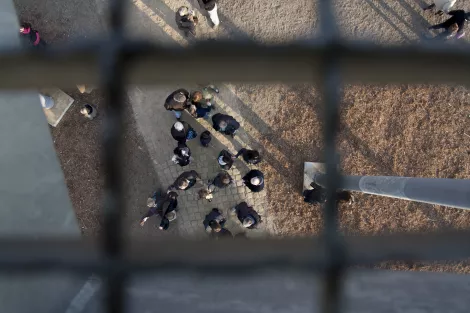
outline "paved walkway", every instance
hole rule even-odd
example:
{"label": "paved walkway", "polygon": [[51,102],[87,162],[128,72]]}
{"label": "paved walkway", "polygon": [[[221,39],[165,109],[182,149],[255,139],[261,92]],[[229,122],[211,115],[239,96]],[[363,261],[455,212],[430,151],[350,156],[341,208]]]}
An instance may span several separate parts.
{"label": "paved walkway", "polygon": [[[199,142],[199,137],[188,142],[194,160],[189,166],[181,167],[170,160],[177,142],[171,137],[170,130],[171,126],[176,120],[173,114],[165,110],[163,106],[164,101],[171,92],[179,88],[185,88],[191,91],[196,90],[198,86],[160,86],[156,88],[147,88],[135,87],[128,92],[134,111],[139,129],[142,133],[147,145],[156,170],[163,186],[169,186],[183,171],[196,170],[201,176],[204,182],[215,177],[221,170],[217,162],[217,156],[223,148],[234,154],[243,146],[247,146],[243,139],[247,137],[241,128],[234,139],[214,131],[210,122],[202,119],[196,120],[185,112],[182,119],[190,124],[200,134],[205,130],[209,130],[213,137],[210,147],[206,148],[202,147]],[[226,228],[230,230],[234,235],[241,232],[246,232],[248,237],[261,236],[266,233],[267,218],[266,213],[266,190],[255,194],[242,185],[228,187],[215,193],[212,202],[205,200],[198,200],[197,192],[203,185],[199,183],[187,191],[178,191],[179,210],[177,220],[169,226],[177,227],[179,235],[189,238],[202,238],[206,235],[202,224],[205,216],[213,208],[218,208],[222,210],[227,219]],[[258,230],[246,230],[242,228],[237,218],[229,215],[229,210],[243,200],[254,207],[265,221]],[[225,94],[225,87],[215,99],[216,113],[229,113],[239,120],[243,129],[243,118],[230,109],[223,101]],[[249,166],[240,160],[236,160],[233,167],[228,172],[235,180],[239,180],[251,169],[257,167]],[[156,220],[149,220],[144,227],[155,227]]]}

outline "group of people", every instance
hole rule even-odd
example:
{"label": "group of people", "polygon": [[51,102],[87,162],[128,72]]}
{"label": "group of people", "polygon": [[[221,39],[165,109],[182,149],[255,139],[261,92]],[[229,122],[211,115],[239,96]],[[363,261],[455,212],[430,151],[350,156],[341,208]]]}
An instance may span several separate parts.
{"label": "group of people", "polygon": [[[198,24],[199,20],[194,11],[186,6],[182,6],[177,10],[175,18],[178,28],[183,31],[185,36],[188,37],[189,35],[196,36],[196,27]],[[213,28],[217,28],[220,23],[217,11],[217,4],[215,0],[201,0],[203,5],[203,9],[207,12],[212,23]]]}
{"label": "group of people", "polygon": [[464,28],[465,24],[470,18],[470,12],[466,12],[463,10],[456,10],[450,11],[456,2],[456,0],[434,0],[432,4],[424,8],[425,11],[436,10],[436,15],[442,15],[445,13],[451,16],[443,22],[429,27],[430,30],[435,30],[444,29],[444,31],[437,35],[435,38],[449,38],[453,33],[456,30],[455,38],[458,39],[462,38],[465,34]]}
{"label": "group of people", "polygon": [[[183,111],[187,112],[194,118],[212,119],[212,125],[214,130],[234,138],[240,126],[236,119],[229,115],[219,113],[212,115],[212,111],[216,109],[213,103],[213,94],[220,91],[213,85],[209,85],[199,90],[190,92],[185,89],[177,89],[167,97],[164,104],[165,109],[172,112],[177,121],[171,127],[170,132],[177,145],[173,152],[172,161],[182,167],[189,165],[193,159],[190,148],[186,145],[187,141],[197,138],[199,133],[188,123],[182,120]],[[164,230],[168,229],[171,220],[176,218],[178,191],[187,191],[200,182],[202,187],[198,192],[199,199],[212,200],[214,195],[217,190],[235,186],[236,182],[227,171],[231,169],[235,160],[241,157],[247,164],[255,165],[262,161],[259,151],[243,148],[233,155],[225,149],[221,151],[215,160],[221,168],[220,172],[213,178],[207,181],[203,180],[197,171],[191,170],[181,173],[168,188],[165,195],[157,191],[148,201],[149,211],[140,219],[143,226],[150,216],[156,215],[160,217],[159,229]],[[220,209],[214,208],[206,215],[202,224],[212,238],[233,237],[230,231],[224,228],[226,219]],[[231,214],[237,217],[243,227],[247,229],[257,228],[262,221],[260,216],[253,207],[242,201],[230,210]],[[265,183],[263,174],[260,170],[254,169],[247,172],[239,182],[252,192],[259,192],[263,190]],[[204,147],[209,147],[212,136],[209,130],[200,133],[200,144]]]}

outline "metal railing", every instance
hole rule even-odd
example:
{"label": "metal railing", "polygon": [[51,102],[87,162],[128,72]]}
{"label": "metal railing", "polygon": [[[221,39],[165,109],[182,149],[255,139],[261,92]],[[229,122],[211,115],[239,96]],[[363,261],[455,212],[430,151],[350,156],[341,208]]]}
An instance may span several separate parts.
{"label": "metal railing", "polygon": [[[0,88],[23,88],[43,86],[69,86],[85,82],[91,84],[100,83],[107,100],[103,154],[105,169],[104,230],[101,245],[97,246],[82,241],[40,240],[33,243],[28,241],[1,241],[0,272],[66,271],[98,274],[106,279],[106,303],[108,312],[118,313],[124,310],[126,278],[132,273],[143,271],[174,270],[185,271],[219,271],[227,275],[262,268],[290,268],[324,273],[323,312],[339,312],[343,272],[351,265],[367,265],[386,260],[452,260],[470,257],[469,232],[445,233],[421,235],[396,235],[380,237],[342,237],[338,231],[338,214],[334,192],[341,183],[341,177],[337,171],[338,159],[335,146],[336,135],[339,124],[340,87],[344,81],[379,82],[451,82],[468,83],[470,76],[469,46],[449,48],[441,45],[390,47],[383,47],[365,43],[350,42],[340,39],[330,1],[320,0],[321,38],[308,42],[275,47],[264,47],[252,43],[214,42],[195,45],[187,48],[167,48],[126,38],[124,32],[124,12],[125,0],[112,0],[110,7],[110,32],[108,40],[52,48],[42,51],[9,50],[0,52]],[[326,187],[329,191],[324,209],[324,231],[318,239],[292,239],[239,242],[185,242],[165,243],[165,254],[158,253],[161,242],[152,243],[154,249],[150,250],[142,243],[126,244],[121,231],[123,213],[122,182],[119,154],[122,147],[121,128],[126,84],[182,82],[187,81],[306,81],[320,83],[324,108],[324,121],[325,159],[327,163]],[[169,69],[175,64],[191,69],[182,77]],[[436,62],[437,56],[447,62]],[[206,71],[207,64],[211,64],[211,71]]]}

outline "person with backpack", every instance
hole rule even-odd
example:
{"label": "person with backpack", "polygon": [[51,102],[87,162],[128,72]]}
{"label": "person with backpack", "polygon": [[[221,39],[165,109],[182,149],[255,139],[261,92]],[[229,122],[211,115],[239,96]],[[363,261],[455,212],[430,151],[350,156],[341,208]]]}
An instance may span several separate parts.
{"label": "person with backpack", "polygon": [[178,177],[173,184],[169,186],[168,191],[177,190],[188,190],[195,185],[198,179],[201,179],[200,175],[194,170],[190,170],[182,173]]}
{"label": "person with backpack", "polygon": [[176,13],[175,20],[177,25],[180,30],[183,30],[185,36],[188,37],[190,33],[191,34],[196,37],[196,26],[198,22],[198,19],[194,12],[187,7],[185,6],[181,6]]}
{"label": "person with backpack", "polygon": [[171,129],[171,134],[174,139],[179,143],[184,143],[188,140],[189,140],[193,139],[197,137],[197,133],[187,122],[181,121],[176,121],[178,122],[174,123]]}
{"label": "person with backpack", "polygon": [[216,114],[212,116],[213,127],[215,130],[227,135],[234,137],[237,130],[239,129],[240,125],[232,116],[219,113]]}
{"label": "person with backpack", "polygon": [[261,216],[250,206],[245,202],[242,202],[230,210],[233,215],[236,215],[238,219],[244,228],[251,229],[259,228],[258,227],[262,221],[261,220]]}
{"label": "person with backpack", "polygon": [[456,24],[458,28],[455,38],[458,39],[462,38],[465,34],[464,30],[465,22],[469,20],[470,16],[470,13],[466,12],[462,10],[454,10],[447,13],[452,16],[442,23],[431,26],[429,29],[446,29],[434,38],[446,38],[452,34],[454,24]]}
{"label": "person with backpack", "polygon": [[202,132],[200,136],[200,142],[203,147],[209,147],[212,137],[210,132],[206,130],[207,131]]}
{"label": "person with backpack", "polygon": [[176,164],[180,165],[182,167],[186,166],[190,164],[192,159],[191,156],[191,152],[189,148],[185,143],[181,143],[179,142],[177,147],[173,150],[174,154],[172,158],[172,161]]}
{"label": "person with backpack", "polygon": [[217,160],[220,167],[225,170],[230,170],[234,162],[232,154],[226,150],[222,150],[219,154]]}
{"label": "person with backpack", "polygon": [[32,29],[32,25],[29,23],[22,22],[20,26],[20,37],[22,41],[24,46],[31,46],[39,48],[43,48],[47,45],[44,40],[42,40],[37,30]]}
{"label": "person with backpack", "polygon": [[251,170],[242,178],[243,184],[249,189],[253,192],[259,192],[263,190],[264,188],[264,176],[262,172],[258,170]]}
{"label": "person with backpack", "polygon": [[259,163],[260,161],[261,163],[261,157],[258,151],[254,150],[251,150],[243,148],[238,151],[238,153],[232,158],[236,159],[237,158],[241,155],[243,159],[246,163],[254,165]]}
{"label": "person with backpack", "polygon": [[170,221],[176,219],[176,211],[178,203],[177,199],[178,195],[176,192],[171,192],[167,193],[165,197],[159,201],[157,200],[159,192],[155,192],[153,196],[147,200],[147,204],[149,211],[142,217],[140,222],[140,226],[144,226],[146,222],[151,216],[156,215],[161,216],[161,221],[159,225],[159,230],[167,230],[169,226]]}
{"label": "person with backpack", "polygon": [[164,105],[165,109],[169,111],[172,111],[177,119],[180,120],[182,113],[185,109],[189,107],[189,93],[187,90],[183,89],[178,89],[169,95],[166,99]]}

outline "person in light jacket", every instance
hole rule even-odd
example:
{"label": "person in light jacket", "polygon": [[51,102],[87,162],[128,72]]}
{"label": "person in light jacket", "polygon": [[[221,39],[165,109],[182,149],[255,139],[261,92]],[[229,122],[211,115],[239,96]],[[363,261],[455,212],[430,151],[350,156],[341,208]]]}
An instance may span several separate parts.
{"label": "person in light jacket", "polygon": [[452,8],[456,1],[457,0],[434,0],[432,4],[422,9],[425,11],[435,9],[437,10],[436,15],[443,15],[444,13],[448,13],[451,8]]}
{"label": "person in light jacket", "polygon": [[204,3],[204,9],[208,12],[211,22],[212,20],[213,26],[215,29],[220,23],[217,11],[217,4],[215,0],[202,0],[203,5]]}

